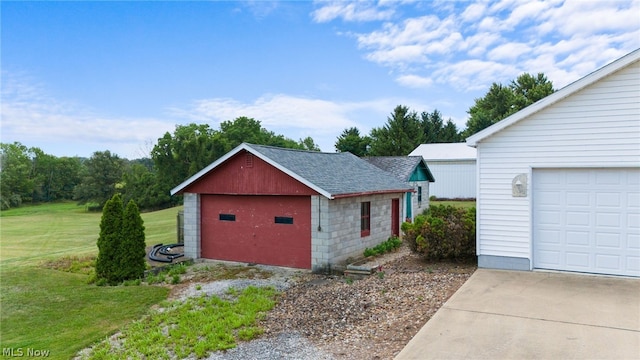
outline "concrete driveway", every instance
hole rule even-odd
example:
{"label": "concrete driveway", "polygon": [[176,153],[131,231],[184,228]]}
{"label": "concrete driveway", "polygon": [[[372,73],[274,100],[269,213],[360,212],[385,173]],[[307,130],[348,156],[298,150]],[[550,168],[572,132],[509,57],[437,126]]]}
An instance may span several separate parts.
{"label": "concrete driveway", "polygon": [[635,279],[548,272],[530,272],[478,269],[472,276],[426,324],[395,359],[640,359],[640,279]]}

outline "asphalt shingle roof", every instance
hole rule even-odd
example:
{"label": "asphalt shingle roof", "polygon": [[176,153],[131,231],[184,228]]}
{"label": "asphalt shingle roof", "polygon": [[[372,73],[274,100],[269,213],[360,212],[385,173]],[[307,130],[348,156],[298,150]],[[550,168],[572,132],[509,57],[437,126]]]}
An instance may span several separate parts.
{"label": "asphalt shingle roof", "polygon": [[395,190],[402,191],[410,191],[411,187],[406,182],[402,181],[391,174],[348,152],[338,153],[330,153],[287,149],[260,145],[244,144],[273,162],[279,164],[291,175],[295,174],[327,192],[333,196],[362,193],[368,193],[387,192]]}
{"label": "asphalt shingle roof", "polygon": [[399,179],[406,182],[408,181],[418,165],[423,160],[421,156],[382,156],[380,157],[368,157],[363,159],[371,164],[394,175]]}

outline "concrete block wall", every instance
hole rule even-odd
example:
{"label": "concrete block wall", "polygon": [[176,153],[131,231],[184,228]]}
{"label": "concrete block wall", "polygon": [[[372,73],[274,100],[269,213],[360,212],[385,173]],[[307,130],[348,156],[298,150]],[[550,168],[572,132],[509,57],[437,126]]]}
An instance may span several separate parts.
{"label": "concrete block wall", "polygon": [[[389,194],[371,195],[359,197],[329,200],[329,228],[331,240],[328,250],[328,257],[333,265],[342,262],[350,258],[357,258],[362,256],[366,247],[371,248],[388,239],[391,235],[391,214],[392,198],[400,199],[400,219],[403,220],[402,207],[403,195],[399,194]],[[360,225],[361,203],[367,201],[371,202],[371,230],[369,236],[361,237]]]}
{"label": "concrete block wall", "polygon": [[199,194],[191,193],[184,193],[184,252],[185,256],[193,259],[197,259],[201,257],[201,235],[200,231],[201,217],[200,211],[201,207]]}
{"label": "concrete block wall", "polygon": [[311,196],[311,263],[312,271],[319,272],[330,271],[329,247],[330,243],[329,216],[329,202],[332,201],[323,196]]}

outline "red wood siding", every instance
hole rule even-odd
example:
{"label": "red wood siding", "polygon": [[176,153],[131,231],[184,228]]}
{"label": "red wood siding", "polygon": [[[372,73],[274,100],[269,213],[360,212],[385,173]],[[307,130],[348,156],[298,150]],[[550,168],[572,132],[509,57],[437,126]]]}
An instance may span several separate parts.
{"label": "red wood siding", "polygon": [[[311,265],[311,198],[307,196],[261,196],[203,195],[201,205],[201,243],[202,257],[205,258],[263,264],[309,269]],[[293,217],[293,224],[285,224],[275,223],[275,217]],[[235,221],[220,221],[220,214],[235,215]]]}
{"label": "red wood siding", "polygon": [[208,194],[235,194],[258,195],[318,195],[315,191],[257,157],[245,151],[242,151],[211,171],[196,182],[187,187],[184,191],[193,193]]}

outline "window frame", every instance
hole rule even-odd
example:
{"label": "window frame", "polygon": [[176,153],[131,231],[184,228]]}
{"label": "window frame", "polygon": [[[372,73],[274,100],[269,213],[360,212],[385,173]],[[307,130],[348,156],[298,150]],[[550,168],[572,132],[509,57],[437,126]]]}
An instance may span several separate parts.
{"label": "window frame", "polygon": [[371,204],[370,200],[365,202],[361,202],[361,212],[360,221],[361,229],[360,234],[361,232],[361,237],[365,237],[370,235],[371,225]]}

